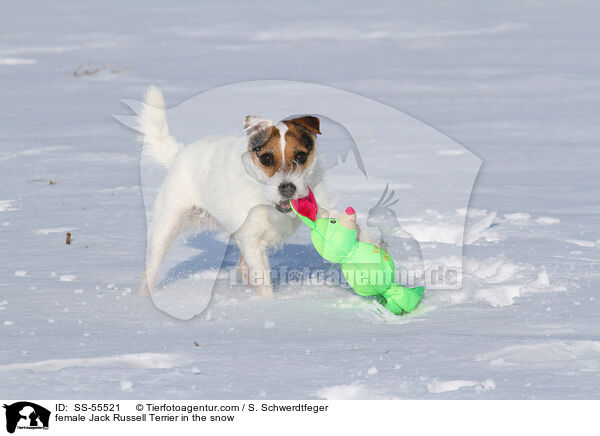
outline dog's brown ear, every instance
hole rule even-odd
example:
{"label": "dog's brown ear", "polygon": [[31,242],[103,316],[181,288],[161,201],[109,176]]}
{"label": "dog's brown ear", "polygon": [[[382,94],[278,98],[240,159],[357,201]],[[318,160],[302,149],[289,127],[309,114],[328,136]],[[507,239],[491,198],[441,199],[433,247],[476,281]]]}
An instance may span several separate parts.
{"label": "dog's brown ear", "polygon": [[315,134],[321,134],[320,129],[320,122],[319,118],[312,116],[304,116],[288,120],[288,122],[300,125],[307,129]]}

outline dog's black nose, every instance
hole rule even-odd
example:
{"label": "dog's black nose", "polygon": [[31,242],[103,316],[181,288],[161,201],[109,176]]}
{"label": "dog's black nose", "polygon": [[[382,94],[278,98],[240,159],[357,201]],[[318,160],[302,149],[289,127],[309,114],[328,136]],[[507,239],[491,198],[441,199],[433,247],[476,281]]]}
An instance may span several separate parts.
{"label": "dog's black nose", "polygon": [[286,198],[291,198],[294,194],[296,191],[296,187],[293,183],[287,182],[279,185],[278,189],[281,195]]}

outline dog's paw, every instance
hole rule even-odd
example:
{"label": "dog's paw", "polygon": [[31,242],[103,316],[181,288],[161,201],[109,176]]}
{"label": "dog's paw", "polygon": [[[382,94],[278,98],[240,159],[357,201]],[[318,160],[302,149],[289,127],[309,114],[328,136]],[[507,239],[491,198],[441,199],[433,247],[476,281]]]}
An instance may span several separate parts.
{"label": "dog's paw", "polygon": [[268,299],[272,299],[274,298],[274,294],[271,288],[269,287],[262,287],[257,289],[258,296],[262,298]]}
{"label": "dog's paw", "polygon": [[146,296],[146,297],[150,295],[146,279],[146,275],[144,272],[143,276],[142,281],[138,290],[137,295],[142,296]]}

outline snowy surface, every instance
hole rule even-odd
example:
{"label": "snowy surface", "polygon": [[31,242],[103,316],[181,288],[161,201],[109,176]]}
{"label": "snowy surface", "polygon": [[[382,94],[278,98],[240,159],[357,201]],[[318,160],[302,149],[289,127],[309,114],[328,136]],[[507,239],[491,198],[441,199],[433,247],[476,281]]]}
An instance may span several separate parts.
{"label": "snowy surface", "polygon": [[[161,6],[157,3],[12,3],[4,5],[0,19],[0,85],[2,100],[0,123],[0,242],[2,249],[0,296],[0,397],[87,398],[480,398],[599,398],[600,386],[600,267],[600,190],[598,186],[600,86],[597,19],[600,8],[592,2],[514,2],[484,5],[478,2],[442,3],[436,5],[381,3],[364,8],[343,2],[304,3],[295,10],[266,4]],[[320,83],[364,95],[404,111],[457,141],[484,160],[469,205],[469,223],[465,235],[462,289],[431,291],[413,314],[398,318],[380,313],[376,304],[340,287],[293,285],[278,286],[274,301],[260,300],[247,288],[220,286],[207,311],[191,321],[177,321],[155,308],[150,299],[135,295],[144,265],[146,225],[140,185],[139,150],[132,131],[111,118],[127,112],[120,99],[139,99],[150,84],[159,85],[171,106],[219,85],[258,79],[282,79]],[[397,217],[448,265],[461,263],[447,252],[460,241],[459,211]],[[273,265],[300,265],[313,254],[293,243],[270,257]],[[410,177],[427,176],[427,169],[410,165],[399,152],[395,162]],[[229,250],[223,267],[235,264],[235,250]],[[446,149],[439,156],[460,156],[455,149]],[[72,233],[72,245],[65,245],[65,232]]]}

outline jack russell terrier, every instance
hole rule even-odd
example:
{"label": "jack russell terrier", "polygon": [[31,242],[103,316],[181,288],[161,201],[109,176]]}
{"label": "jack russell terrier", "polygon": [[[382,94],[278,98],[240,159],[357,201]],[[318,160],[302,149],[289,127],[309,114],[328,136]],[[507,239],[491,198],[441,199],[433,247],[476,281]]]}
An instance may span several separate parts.
{"label": "jack russell terrier", "polygon": [[302,116],[276,122],[255,116],[245,116],[244,131],[237,135],[207,137],[184,147],[169,134],[163,95],[154,85],[146,93],[143,109],[139,117],[140,129],[143,135],[143,156],[168,169],[153,208],[152,221],[149,233],[146,268],[139,294],[147,295],[155,289],[160,264],[178,234],[190,230],[196,233],[207,230],[216,229],[232,236],[240,251],[239,268],[245,281],[257,290],[260,296],[269,298],[273,296],[268,254],[270,248],[281,245],[299,227],[300,221],[292,212],[288,201],[308,195],[310,186],[324,214],[332,211],[322,180],[324,175],[319,163],[316,138],[320,131],[320,120],[313,116]]}

